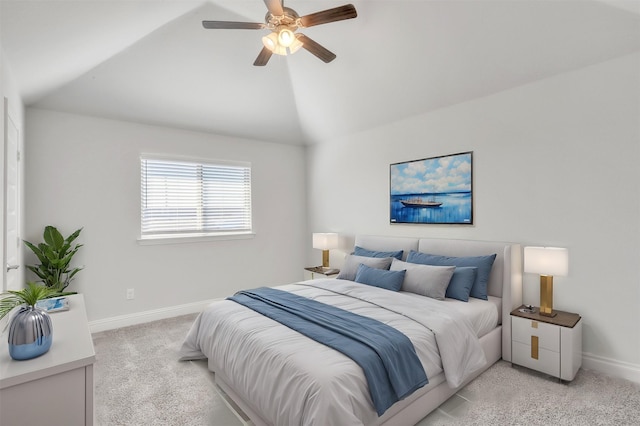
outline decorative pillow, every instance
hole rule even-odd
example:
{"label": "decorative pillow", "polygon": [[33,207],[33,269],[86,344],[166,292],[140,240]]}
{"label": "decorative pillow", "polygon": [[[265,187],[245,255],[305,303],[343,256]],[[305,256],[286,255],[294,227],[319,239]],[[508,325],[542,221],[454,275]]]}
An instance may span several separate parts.
{"label": "decorative pillow", "polygon": [[488,300],[487,293],[487,286],[490,273],[496,254],[483,256],[467,257],[455,257],[435,255],[424,253],[416,252],[412,250],[408,255],[407,262],[432,265],[447,266],[474,267],[478,268],[476,277],[469,296],[484,300]]}
{"label": "decorative pillow", "polygon": [[388,270],[392,260],[392,258],[376,258],[352,255],[348,255],[340,272],[336,278],[354,281],[356,276],[357,271],[359,264],[364,264],[373,268]]}
{"label": "decorative pillow", "polygon": [[361,263],[358,267],[355,279],[356,282],[382,288],[393,291],[399,291],[402,287],[405,276],[405,271],[393,271],[373,268]]}
{"label": "decorative pillow", "polygon": [[457,269],[453,266],[439,266],[423,265],[405,262],[395,259],[393,259],[390,269],[392,271],[406,270],[404,282],[402,285],[402,290],[418,294],[439,300],[444,300],[446,291],[455,269]]}
{"label": "decorative pillow", "polygon": [[469,296],[477,274],[478,268],[476,267],[456,267],[448,287],[447,288],[445,297],[459,300],[464,302],[468,302]]}
{"label": "decorative pillow", "polygon": [[370,250],[357,246],[355,246],[354,255],[361,256],[379,258],[383,258],[390,257],[395,258],[402,261],[403,250],[386,252]]}

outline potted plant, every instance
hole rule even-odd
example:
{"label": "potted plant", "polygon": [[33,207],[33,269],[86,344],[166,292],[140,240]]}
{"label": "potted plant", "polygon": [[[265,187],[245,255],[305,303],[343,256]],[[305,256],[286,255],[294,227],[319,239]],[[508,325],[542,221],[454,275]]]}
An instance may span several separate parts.
{"label": "potted plant", "polygon": [[45,286],[61,292],[68,286],[78,272],[84,268],[76,267],[72,268],[70,265],[72,258],[83,244],[77,244],[73,245],[74,240],[78,237],[83,228],[80,228],[66,238],[53,226],[46,226],[43,235],[44,242],[36,245],[24,240],[25,245],[31,249],[38,258],[41,263],[38,265],[27,265],[28,269],[37,275]]}
{"label": "potted plant", "polygon": [[43,286],[33,282],[28,282],[26,288],[21,290],[11,290],[0,294],[0,320],[10,313],[14,308],[21,306],[19,310],[14,314],[9,323],[8,343],[10,356],[17,360],[24,360],[34,358],[47,352],[51,348],[53,334],[51,319],[47,312],[37,307],[36,303],[40,300],[61,295],[56,289]]}

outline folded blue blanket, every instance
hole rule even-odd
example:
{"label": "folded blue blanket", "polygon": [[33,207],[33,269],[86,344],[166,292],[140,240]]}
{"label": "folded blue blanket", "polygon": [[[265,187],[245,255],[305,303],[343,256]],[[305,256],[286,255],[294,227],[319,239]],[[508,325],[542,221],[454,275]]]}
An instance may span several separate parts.
{"label": "folded blue blanket", "polygon": [[403,333],[379,321],[288,292],[271,288],[262,287],[254,290],[241,291],[228,298],[278,322],[344,354],[354,360],[363,370],[369,386],[369,391],[378,415],[382,415],[392,404],[406,397],[419,388],[427,384],[428,380],[411,342]]}

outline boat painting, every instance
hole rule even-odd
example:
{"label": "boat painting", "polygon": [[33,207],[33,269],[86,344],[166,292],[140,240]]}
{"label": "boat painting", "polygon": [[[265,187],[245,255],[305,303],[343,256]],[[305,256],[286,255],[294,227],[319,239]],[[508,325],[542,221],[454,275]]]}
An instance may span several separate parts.
{"label": "boat painting", "polygon": [[392,164],[390,166],[390,223],[443,224],[473,224],[472,165],[472,152],[444,156]]}

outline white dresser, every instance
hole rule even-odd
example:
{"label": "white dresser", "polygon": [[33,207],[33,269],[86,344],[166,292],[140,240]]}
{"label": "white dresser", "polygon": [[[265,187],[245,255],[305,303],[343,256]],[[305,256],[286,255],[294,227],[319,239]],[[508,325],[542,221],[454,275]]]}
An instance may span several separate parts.
{"label": "white dresser", "polygon": [[532,313],[524,313],[520,311],[521,307],[511,312],[512,344],[512,363],[527,367],[556,377],[562,380],[569,381],[573,380],[582,362],[582,318],[577,314],[554,310],[557,315],[553,318],[540,315],[537,310]]}
{"label": "white dresser", "polygon": [[93,424],[93,400],[94,396],[93,367],[95,360],[95,353],[86,315],[84,300],[82,295],[69,295],[70,310],[50,314],[53,326],[53,342],[50,350],[42,356],[30,360],[18,361],[12,359],[8,353],[7,332],[3,333],[0,343],[0,425],[30,425],[69,426]]}

